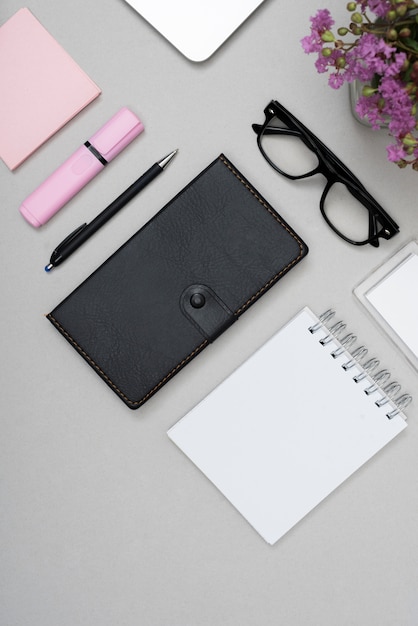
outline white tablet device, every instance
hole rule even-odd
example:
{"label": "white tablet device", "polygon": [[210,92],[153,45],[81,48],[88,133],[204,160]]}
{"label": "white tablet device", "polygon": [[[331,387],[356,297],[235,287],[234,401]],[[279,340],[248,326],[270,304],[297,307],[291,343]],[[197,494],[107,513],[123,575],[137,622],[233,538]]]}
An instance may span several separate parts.
{"label": "white tablet device", "polygon": [[265,0],[130,0],[126,0],[135,10],[185,56],[193,61],[200,62],[208,59],[254,11]]}

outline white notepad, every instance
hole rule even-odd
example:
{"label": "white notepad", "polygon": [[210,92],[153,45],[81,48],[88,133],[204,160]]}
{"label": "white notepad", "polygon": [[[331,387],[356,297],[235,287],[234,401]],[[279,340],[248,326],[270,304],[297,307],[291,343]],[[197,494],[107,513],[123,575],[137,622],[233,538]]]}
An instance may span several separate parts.
{"label": "white notepad", "polygon": [[405,354],[413,366],[418,370],[418,245],[417,241],[411,241],[378,268],[354,289],[354,293],[360,300],[378,323],[382,326],[394,342]]}
{"label": "white notepad", "polygon": [[[334,358],[331,354],[342,346],[308,308],[304,309],[192,410],[168,431],[168,436],[218,488],[269,544],[273,544],[339,485],[406,427],[405,417],[395,403],[387,397],[368,375],[357,384],[352,377],[366,372],[344,349]],[[325,346],[320,343],[325,336],[330,340]],[[315,333],[308,329],[317,324]],[[341,367],[349,362],[350,369]]]}

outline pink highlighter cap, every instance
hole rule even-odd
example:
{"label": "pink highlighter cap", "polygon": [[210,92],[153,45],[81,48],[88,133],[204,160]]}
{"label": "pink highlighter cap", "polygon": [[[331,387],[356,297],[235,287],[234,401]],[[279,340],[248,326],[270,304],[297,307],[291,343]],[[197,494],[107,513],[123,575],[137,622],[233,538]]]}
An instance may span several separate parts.
{"label": "pink highlighter cap", "polygon": [[24,218],[33,226],[37,228],[44,224],[72,198],[130,143],[135,138],[145,129],[138,116],[124,106],[88,140],[76,150],[73,154],[24,200],[19,209]]}
{"label": "pink highlighter cap", "polygon": [[120,111],[113,116],[104,126],[91,137],[89,141],[104,158],[108,163],[115,157],[136,137],[144,130],[144,126],[137,116],[124,106]]}

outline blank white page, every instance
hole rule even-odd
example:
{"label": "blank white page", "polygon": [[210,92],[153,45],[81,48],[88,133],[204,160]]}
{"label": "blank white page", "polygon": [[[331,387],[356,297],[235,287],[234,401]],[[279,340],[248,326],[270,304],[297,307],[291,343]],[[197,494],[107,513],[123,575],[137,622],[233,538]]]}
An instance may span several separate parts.
{"label": "blank white page", "polygon": [[379,409],[374,402],[383,396],[378,392],[368,397],[363,390],[372,383],[368,379],[356,384],[352,377],[361,370],[356,366],[348,372],[340,366],[349,360],[347,353],[335,359],[330,354],[339,344],[334,341],[325,347],[318,340],[328,334],[325,328],[313,334],[308,329],[319,319],[306,307],[192,410],[168,431],[168,436],[218,488],[268,543],[273,544],[358,468],[407,426],[400,413],[388,420],[389,403]]}
{"label": "blank white page", "polygon": [[418,258],[417,254],[412,254],[366,294],[366,297],[380,315],[418,359]]}

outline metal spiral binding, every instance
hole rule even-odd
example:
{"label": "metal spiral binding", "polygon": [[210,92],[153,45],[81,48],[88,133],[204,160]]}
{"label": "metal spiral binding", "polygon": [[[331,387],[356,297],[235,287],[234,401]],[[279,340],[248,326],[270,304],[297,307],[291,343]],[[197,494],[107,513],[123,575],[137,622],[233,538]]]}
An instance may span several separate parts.
{"label": "metal spiral binding", "polygon": [[357,336],[351,333],[347,335],[340,341],[341,346],[333,351],[331,355],[334,359],[340,356],[352,346],[357,340]]}
{"label": "metal spiral binding", "polygon": [[356,364],[357,362],[362,360],[368,353],[368,349],[364,346],[359,346],[351,353],[351,357],[349,361],[348,361],[342,365],[342,368],[347,371],[348,370]]}
{"label": "metal spiral binding", "polygon": [[357,383],[359,382],[368,376],[372,376],[374,371],[376,370],[380,363],[379,359],[373,358],[372,358],[362,365],[362,369],[363,371],[359,374],[353,377],[353,380]]}
{"label": "metal spiral binding", "polygon": [[349,360],[344,362],[341,366],[347,373],[353,366],[358,366],[362,371],[352,377],[353,382],[358,383],[368,378],[373,382],[363,390],[368,397],[377,392],[384,395],[375,402],[376,406],[381,407],[391,402],[390,410],[385,415],[390,420],[403,411],[412,402],[412,396],[407,393],[401,393],[401,385],[396,381],[390,381],[390,372],[386,369],[382,369],[376,372],[380,363],[379,359],[373,358],[365,360],[368,353],[367,347],[361,345],[351,351],[350,349],[357,340],[357,336],[351,333],[340,338],[347,325],[341,320],[329,327],[329,323],[335,316],[335,310],[329,309],[319,317],[319,321],[308,329],[313,334],[322,329],[327,329],[327,334],[318,341],[321,345],[326,346],[334,340],[338,342],[339,346],[331,352],[331,356],[335,359],[347,353]]}
{"label": "metal spiral binding", "polygon": [[388,370],[382,370],[374,376],[374,383],[369,387],[364,390],[367,395],[370,395],[376,391],[378,391],[380,386],[382,388],[389,379],[391,375]]}

